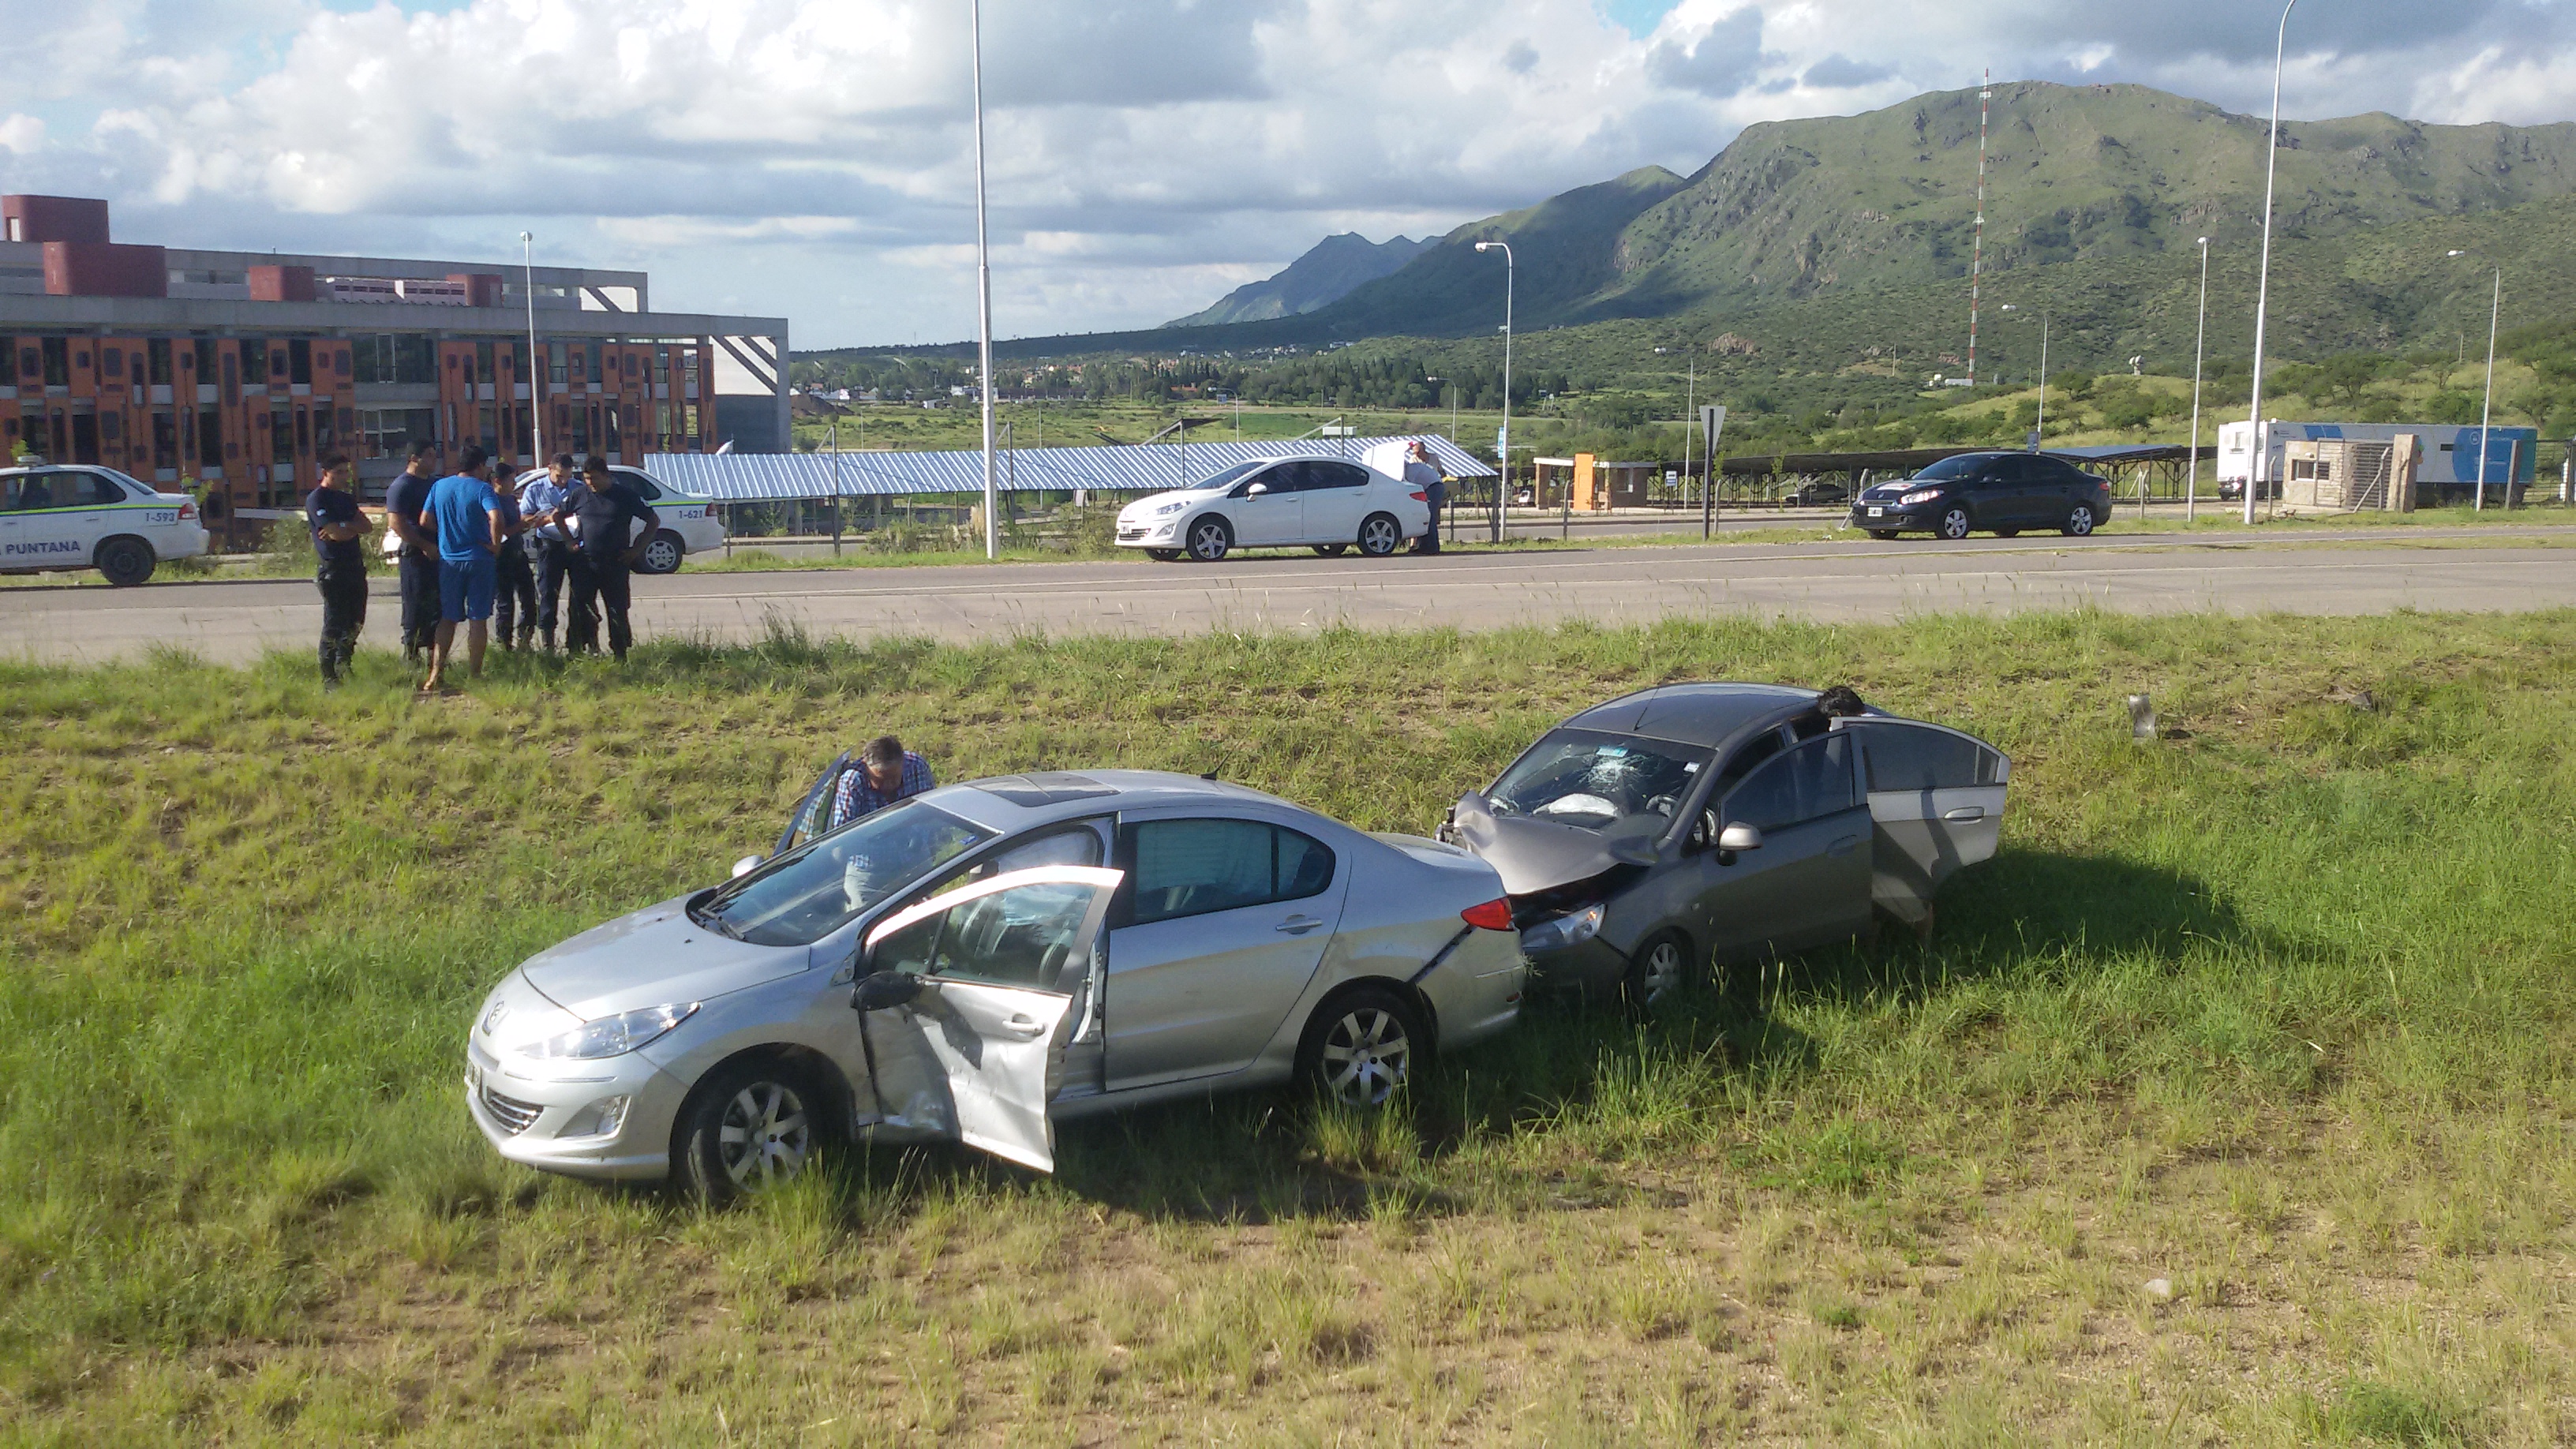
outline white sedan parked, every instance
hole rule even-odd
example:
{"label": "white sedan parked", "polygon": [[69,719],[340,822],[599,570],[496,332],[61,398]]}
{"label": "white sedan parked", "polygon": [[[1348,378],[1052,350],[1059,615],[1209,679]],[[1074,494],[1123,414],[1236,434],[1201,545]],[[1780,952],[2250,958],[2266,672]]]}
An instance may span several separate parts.
{"label": "white sedan parked", "polygon": [[1401,479],[1345,458],[1283,456],[1240,463],[1185,488],[1151,495],[1126,506],[1118,516],[1116,540],[1121,547],[1139,548],[1158,560],[1218,561],[1237,548],[1292,546],[1331,556],[1355,545],[1365,556],[1384,557],[1432,527],[1428,497]]}
{"label": "white sedan parked", "polygon": [[209,543],[194,500],[186,495],[164,494],[117,470],[97,465],[26,467],[0,470],[0,572],[98,569],[111,585],[130,586],[148,581],[160,561],[202,555]]}

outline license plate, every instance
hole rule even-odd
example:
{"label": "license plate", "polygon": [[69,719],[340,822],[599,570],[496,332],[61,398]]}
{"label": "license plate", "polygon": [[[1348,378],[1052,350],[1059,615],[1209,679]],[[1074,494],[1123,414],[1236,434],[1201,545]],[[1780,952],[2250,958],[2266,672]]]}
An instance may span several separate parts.
{"label": "license plate", "polygon": [[1885,511],[1883,506],[1870,506],[1867,511],[1868,516],[1873,517],[1879,517],[1883,516]]}

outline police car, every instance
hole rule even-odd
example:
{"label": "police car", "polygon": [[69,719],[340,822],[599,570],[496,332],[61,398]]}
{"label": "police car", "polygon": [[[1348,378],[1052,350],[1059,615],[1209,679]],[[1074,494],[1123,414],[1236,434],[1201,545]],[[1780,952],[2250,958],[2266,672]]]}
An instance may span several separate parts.
{"label": "police car", "polygon": [[[728,539],[723,522],[713,511],[712,500],[678,493],[636,467],[612,464],[611,474],[628,484],[659,517],[661,527],[648,539],[639,540],[645,545],[635,571],[648,574],[669,574],[678,570],[684,555],[722,548]],[[523,491],[528,484],[546,475],[542,468],[520,472],[512,481],[513,490]],[[400,541],[388,529],[384,547],[389,556],[399,551]]]}
{"label": "police car", "polygon": [[91,465],[61,466],[37,465],[0,469],[0,572],[64,571],[97,568],[113,586],[132,586],[148,581],[161,561],[206,554],[210,541],[192,497],[164,493],[112,468]]}

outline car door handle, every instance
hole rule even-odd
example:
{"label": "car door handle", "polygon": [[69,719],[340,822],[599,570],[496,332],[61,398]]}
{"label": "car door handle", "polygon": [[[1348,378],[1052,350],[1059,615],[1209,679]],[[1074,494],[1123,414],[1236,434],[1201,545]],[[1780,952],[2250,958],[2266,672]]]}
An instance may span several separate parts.
{"label": "car door handle", "polygon": [[1837,839],[1828,846],[1828,854],[1837,857],[1850,855],[1861,839],[1856,834]]}
{"label": "car door handle", "polygon": [[1982,820],[1984,813],[1981,806],[1962,806],[1945,811],[1942,817],[1945,821],[1958,822],[1972,822]]}
{"label": "car door handle", "polygon": [[1276,932],[1292,934],[1302,934],[1317,928],[1323,924],[1322,920],[1301,916],[1294,916],[1278,924],[1275,928]]}
{"label": "car door handle", "polygon": [[1043,1025],[1024,1014],[1015,1014],[1001,1025],[1003,1030],[1024,1039],[1032,1039],[1040,1035],[1045,1029]]}

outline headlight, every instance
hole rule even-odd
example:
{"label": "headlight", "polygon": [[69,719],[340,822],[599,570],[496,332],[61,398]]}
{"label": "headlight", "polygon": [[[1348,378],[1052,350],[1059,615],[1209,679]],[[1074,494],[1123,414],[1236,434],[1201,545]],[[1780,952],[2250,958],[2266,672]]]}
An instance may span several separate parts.
{"label": "headlight", "polygon": [[637,1049],[671,1030],[699,1010],[699,1002],[654,1006],[588,1022],[579,1027],[520,1047],[521,1054],[538,1059],[597,1059],[617,1056]]}
{"label": "headlight", "polygon": [[1942,490],[1936,488],[1905,493],[1898,501],[1906,506],[1933,501],[1942,496]]}
{"label": "headlight", "polygon": [[1156,516],[1165,516],[1186,510],[1191,506],[1190,500],[1180,500],[1161,505],[1153,511]]}
{"label": "headlight", "polygon": [[1533,952],[1565,948],[1589,940],[1600,931],[1606,912],[1606,904],[1597,903],[1578,911],[1538,923],[1524,930],[1521,937],[1523,950]]}

